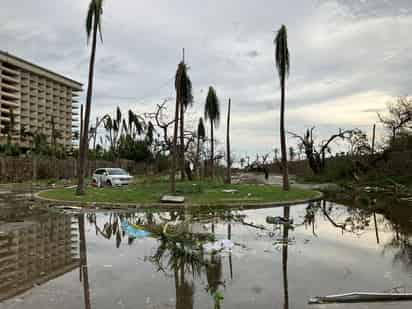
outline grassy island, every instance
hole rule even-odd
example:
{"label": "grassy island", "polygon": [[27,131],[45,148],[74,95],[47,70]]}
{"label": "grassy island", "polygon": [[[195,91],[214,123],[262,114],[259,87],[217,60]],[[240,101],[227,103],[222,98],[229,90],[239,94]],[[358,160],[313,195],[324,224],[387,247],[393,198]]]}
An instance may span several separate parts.
{"label": "grassy island", "polygon": [[[277,203],[299,201],[315,198],[320,194],[315,191],[293,188],[285,193],[280,186],[270,185],[238,184],[226,184],[208,181],[197,181],[191,182],[177,182],[177,195],[185,196],[185,204],[190,205],[225,205],[260,204]],[[123,187],[106,187],[102,188],[88,187],[84,196],[76,196],[75,192],[75,188],[59,188],[40,192],[39,197],[44,198],[62,201],[75,201],[81,203],[118,203],[147,205],[158,204],[162,196],[168,193],[169,185],[167,181],[145,181],[136,183]]]}

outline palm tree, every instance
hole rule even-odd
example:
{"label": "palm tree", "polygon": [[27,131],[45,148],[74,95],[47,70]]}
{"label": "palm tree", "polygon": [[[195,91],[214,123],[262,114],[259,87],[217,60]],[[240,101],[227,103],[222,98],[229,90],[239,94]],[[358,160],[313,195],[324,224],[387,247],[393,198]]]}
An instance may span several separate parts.
{"label": "palm tree", "polygon": [[9,122],[6,122],[4,127],[4,131],[7,136],[7,145],[10,146],[12,142],[13,137],[15,134],[16,121],[15,116],[14,110],[15,109],[11,108],[9,110]]}
{"label": "palm tree", "polygon": [[204,141],[206,134],[203,119],[204,118],[200,117],[197,129],[197,143],[196,162],[196,168],[198,175],[198,179],[200,175],[200,143]]}
{"label": "palm tree", "polygon": [[295,158],[296,154],[295,150],[291,145],[289,148],[289,157],[292,162]]}
{"label": "palm tree", "polygon": [[279,150],[278,148],[274,148],[274,158],[277,162],[278,158]]}
{"label": "palm tree", "polygon": [[98,31],[102,42],[101,21],[101,16],[103,12],[103,0],[91,0],[88,10],[86,21],[86,27],[87,39],[89,40],[92,34],[92,44],[90,61],[89,66],[89,70],[88,85],[86,97],[86,108],[83,125],[82,135],[80,138],[79,161],[78,172],[78,184],[76,192],[77,195],[84,195],[84,184],[85,170],[86,156],[88,148],[88,130],[90,118],[94,71],[97,37]]}
{"label": "palm tree", "polygon": [[289,69],[290,65],[289,60],[289,52],[287,42],[287,30],[285,25],[282,25],[275,38],[274,42],[276,46],[275,54],[276,66],[278,73],[280,81],[281,93],[281,102],[280,125],[281,154],[282,169],[283,175],[283,190],[287,191],[289,188],[288,170],[287,163],[287,152],[286,145],[285,126],[284,122],[285,106],[285,81],[289,73]]}
{"label": "palm tree", "polygon": [[180,62],[177,69],[175,78],[176,101],[175,106],[174,129],[172,147],[172,162],[171,166],[170,185],[170,189],[171,193],[176,193],[175,176],[176,169],[177,149],[177,140],[179,121],[179,113],[181,101],[182,95],[183,97],[182,91],[186,88],[181,86],[184,81],[184,77],[183,76],[186,69],[184,62]]}
{"label": "palm tree", "polygon": [[184,114],[187,108],[192,105],[193,101],[192,88],[192,84],[190,79],[187,73],[187,69],[186,64],[182,61],[180,65],[181,67],[180,78],[179,82],[180,92],[180,147],[180,160],[181,178],[184,179],[185,177],[185,154],[184,133]]}
{"label": "palm tree", "polygon": [[214,176],[214,127],[217,127],[219,123],[220,117],[219,101],[216,94],[215,89],[211,86],[210,85],[208,92],[206,100],[204,115],[206,120],[210,120],[211,130],[211,163],[212,179]]}

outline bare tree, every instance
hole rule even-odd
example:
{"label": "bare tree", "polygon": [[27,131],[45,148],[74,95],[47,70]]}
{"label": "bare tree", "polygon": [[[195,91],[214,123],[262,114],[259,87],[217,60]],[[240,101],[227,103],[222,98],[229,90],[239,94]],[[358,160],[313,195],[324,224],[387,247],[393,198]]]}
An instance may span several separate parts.
{"label": "bare tree", "polygon": [[313,137],[313,132],[315,127],[310,128],[312,129],[307,129],[306,133],[302,136],[292,132],[287,132],[292,136],[298,139],[303,146],[310,167],[315,174],[321,173],[324,169],[326,165],[326,154],[330,152],[330,146],[332,142],[338,139],[344,140],[348,140],[353,134],[354,130],[345,130],[339,129],[338,133],[331,135],[327,140],[323,140],[317,147]]}
{"label": "bare tree", "polygon": [[402,97],[398,97],[396,101],[388,104],[388,115],[384,116],[378,113],[379,118],[381,123],[391,132],[391,137],[393,141],[397,134],[403,131],[409,131],[412,127],[412,98],[404,96]]}

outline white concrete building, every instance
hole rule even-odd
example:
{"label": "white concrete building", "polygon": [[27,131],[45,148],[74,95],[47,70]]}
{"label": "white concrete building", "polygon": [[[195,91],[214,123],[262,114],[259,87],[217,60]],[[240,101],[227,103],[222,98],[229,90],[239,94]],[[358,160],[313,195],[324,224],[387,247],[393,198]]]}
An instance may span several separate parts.
{"label": "white concrete building", "polygon": [[[82,89],[82,84],[78,82],[53,72],[0,50],[0,144],[6,142],[7,132],[12,132],[13,141],[21,146],[29,147],[31,137],[25,137],[23,132],[37,133],[43,133],[48,137],[48,142],[52,143],[52,135],[57,136],[56,142],[68,149],[72,144],[72,129],[78,127],[78,103],[76,99]],[[10,129],[14,121],[14,128]]]}

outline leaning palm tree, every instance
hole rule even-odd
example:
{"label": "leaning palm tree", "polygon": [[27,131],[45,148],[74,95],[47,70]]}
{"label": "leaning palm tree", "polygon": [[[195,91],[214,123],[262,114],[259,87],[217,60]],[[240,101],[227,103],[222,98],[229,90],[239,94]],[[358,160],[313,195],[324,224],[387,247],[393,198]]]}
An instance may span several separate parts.
{"label": "leaning palm tree", "polygon": [[285,131],[284,117],[285,111],[285,81],[289,73],[289,69],[290,65],[289,60],[289,52],[287,42],[287,30],[285,25],[282,25],[275,38],[274,42],[276,46],[275,54],[276,66],[278,73],[280,81],[281,93],[281,102],[280,125],[281,156],[283,179],[283,190],[287,191],[289,188],[288,170],[287,161],[287,153]]}
{"label": "leaning palm tree", "polygon": [[208,92],[205,105],[205,109],[204,113],[205,117],[206,120],[210,120],[211,130],[211,165],[212,179],[214,176],[214,127],[217,127],[219,123],[220,117],[220,110],[219,106],[220,104],[216,94],[215,89],[211,86],[210,85]]}
{"label": "leaning palm tree", "polygon": [[93,85],[94,70],[97,38],[97,34],[99,33],[102,42],[101,21],[101,16],[103,12],[103,0],[91,0],[88,10],[86,21],[86,30],[88,41],[92,35],[92,44],[89,68],[88,85],[86,97],[86,107],[83,125],[82,136],[80,136],[79,162],[78,169],[78,184],[76,192],[77,195],[84,195],[84,183],[86,160],[86,156],[88,148],[88,137],[90,116]]}
{"label": "leaning palm tree", "polygon": [[200,117],[197,129],[197,142],[196,161],[196,169],[198,176],[199,179],[200,177],[200,143],[204,141],[206,134],[203,119],[204,118]]}

